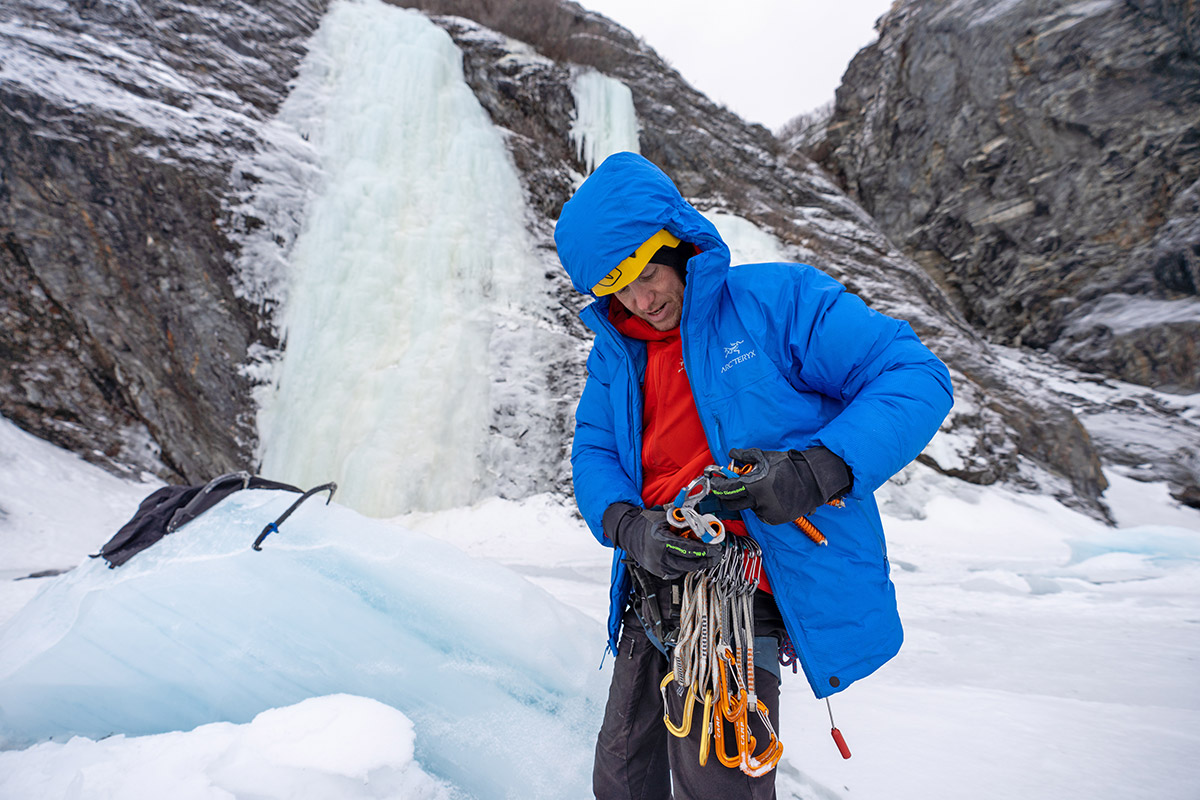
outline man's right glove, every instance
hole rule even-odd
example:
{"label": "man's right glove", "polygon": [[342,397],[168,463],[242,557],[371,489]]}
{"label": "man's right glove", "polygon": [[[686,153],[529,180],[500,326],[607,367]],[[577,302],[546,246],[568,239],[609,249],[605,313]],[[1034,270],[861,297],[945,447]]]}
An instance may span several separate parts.
{"label": "man's right glove", "polygon": [[709,544],[680,536],[667,520],[666,512],[640,508],[628,503],[613,503],[605,512],[602,519],[603,530],[608,538],[632,557],[639,565],[660,578],[671,581],[689,572],[716,566],[721,561],[723,544]]}

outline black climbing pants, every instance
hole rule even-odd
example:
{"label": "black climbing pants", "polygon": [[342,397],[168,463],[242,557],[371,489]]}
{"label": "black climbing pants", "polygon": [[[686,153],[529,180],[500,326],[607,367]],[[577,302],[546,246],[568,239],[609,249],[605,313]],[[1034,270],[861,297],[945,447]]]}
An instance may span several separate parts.
{"label": "black climbing pants", "polygon": [[[666,656],[651,643],[632,609],[625,614],[606,711],[597,742],[593,774],[593,789],[597,800],[739,800],[763,800],[775,798],[775,770],[753,779],[736,769],[723,766],[715,755],[715,742],[710,741],[707,765],[699,766],[703,704],[698,704],[693,710],[694,721],[686,739],[670,734],[663,723],[663,702],[660,683],[670,668]],[[771,596],[759,592],[765,602],[756,601],[755,617],[756,637],[771,636],[775,639],[774,650],[756,642],[756,661],[766,665],[777,665],[779,633],[783,625]],[[766,706],[773,726],[778,730],[779,675],[777,666],[759,667],[755,670],[757,695]],[[673,682],[665,689],[671,721],[680,725],[684,715],[684,696],[678,695]],[[760,753],[769,739],[756,713],[750,713],[750,725]],[[732,725],[725,722],[725,747],[731,755],[737,747]]]}

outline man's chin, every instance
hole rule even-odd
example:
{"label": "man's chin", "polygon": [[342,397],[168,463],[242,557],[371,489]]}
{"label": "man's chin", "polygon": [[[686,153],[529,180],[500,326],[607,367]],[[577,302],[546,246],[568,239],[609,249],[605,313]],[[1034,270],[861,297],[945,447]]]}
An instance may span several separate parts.
{"label": "man's chin", "polygon": [[666,332],[677,328],[679,324],[679,316],[666,317],[662,322],[657,322],[659,323],[647,320],[652,327],[661,332]]}
{"label": "man's chin", "polygon": [[644,321],[656,330],[662,332],[670,331],[678,327],[681,315],[677,310],[674,314],[668,313],[662,316],[662,318],[656,321],[654,317],[642,313],[632,312],[638,317]]}

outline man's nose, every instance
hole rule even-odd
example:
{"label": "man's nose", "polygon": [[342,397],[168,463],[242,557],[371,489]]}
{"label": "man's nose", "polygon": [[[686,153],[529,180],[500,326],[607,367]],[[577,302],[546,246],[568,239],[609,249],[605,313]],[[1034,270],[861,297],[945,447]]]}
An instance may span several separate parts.
{"label": "man's nose", "polygon": [[653,299],[653,293],[648,287],[631,283],[631,290],[633,305],[638,310],[648,310]]}

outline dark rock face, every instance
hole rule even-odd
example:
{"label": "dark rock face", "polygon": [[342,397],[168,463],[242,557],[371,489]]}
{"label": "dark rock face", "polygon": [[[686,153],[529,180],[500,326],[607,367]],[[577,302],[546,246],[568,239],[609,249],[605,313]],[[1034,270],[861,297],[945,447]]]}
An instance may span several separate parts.
{"label": "dark rock face", "polygon": [[247,464],[254,438],[247,380],[238,373],[249,345],[267,335],[258,309],[236,296],[230,274],[231,241],[224,229],[230,168],[235,153],[254,147],[255,123],[274,112],[325,4],[213,2],[200,9],[168,2],[95,2],[60,4],[15,0],[0,7],[0,162],[0,317],[0,411],[32,432],[116,469],[147,469],[167,478],[195,481]]}
{"label": "dark rock face", "polygon": [[[1200,8],[1189,2],[1116,2],[1070,3],[1057,0],[922,2],[901,3],[881,21],[880,40],[860,53],[846,74],[826,136],[813,151],[901,246],[936,277],[968,318],[994,341],[1051,351],[1083,367],[1135,382],[1181,392],[1200,392],[1200,368],[1195,343],[1200,337],[1200,60],[1197,56]],[[1140,318],[1114,314],[1124,295],[1141,299]]]}
{"label": "dark rock face", "polygon": [[[64,79],[80,80],[64,64],[87,63],[92,77],[82,99],[16,78],[15,68],[0,64],[3,119],[0,171],[0,411],[28,429],[117,468],[152,468],[165,476],[198,479],[248,463],[255,444],[247,364],[278,352],[270,298],[246,291],[235,271],[239,246],[266,232],[284,255],[300,219],[303,191],[279,191],[292,176],[254,172],[254,155],[278,145],[261,137],[323,12],[323,4],[247,6],[230,1],[178,7],[168,2],[135,6],[95,3],[76,11],[23,0],[0,11],[0,45]],[[572,143],[573,82],[582,69],[598,69],[630,87],[641,126],[641,151],[667,171],[699,209],[737,214],[775,235],[790,257],[823,268],[881,311],[906,320],[951,367],[957,406],[922,461],[951,476],[982,484],[1004,481],[1038,489],[1102,517],[1103,464],[1119,464],[1148,479],[1170,480],[1179,497],[1200,497],[1200,425],[1152,392],[1143,398],[1063,368],[1055,357],[993,346],[977,332],[998,300],[925,252],[909,257],[812,160],[705,99],[631,34],[572,3],[480,0],[414,0],[460,46],[466,80],[505,138],[526,192],[529,230],[546,268],[543,307],[530,312],[534,325],[554,334],[531,345],[546,348],[546,373],[532,383],[556,399],[548,418],[532,419],[518,392],[501,393],[493,413],[494,459],[525,477],[496,486],[507,496],[568,486],[571,415],[584,375],[585,332],[574,314],[587,300],[572,291],[553,255],[552,224],[586,169]],[[1114,347],[1091,354],[1098,322],[1145,351],[1143,326],[1131,326],[1110,304],[1118,290],[1161,304],[1187,292],[1150,294],[1110,281],[1085,305],[1063,291],[1052,315],[1072,358],[1095,367]],[[1152,247],[1189,239],[1193,232],[1188,216],[1165,213]],[[1041,216],[1010,213],[988,231],[1010,230],[1015,247],[1027,247],[1022,220]],[[914,215],[907,200],[875,211],[889,221]],[[1184,366],[1145,359],[1148,373],[1176,375]],[[1114,418],[1154,434],[1133,445]],[[830,126],[843,156],[852,140],[834,118]],[[1193,324],[1188,307],[1171,306],[1174,324]],[[1160,2],[1154,12],[1167,21],[1184,7]],[[863,174],[858,183],[891,185],[889,176]],[[1045,326],[1030,298],[1027,328]],[[1170,197],[1170,209],[1197,201],[1185,192]],[[101,44],[117,47],[127,58],[100,57]],[[512,57],[516,49],[533,47],[538,57]],[[1041,287],[1042,272],[1016,281]]]}
{"label": "dark rock face", "polygon": [[[9,233],[0,252],[0,279],[7,293],[0,306],[0,377],[3,381],[6,401],[5,414],[23,427],[60,446],[83,452],[101,447],[104,462],[124,468],[151,468],[154,454],[141,451],[135,441],[145,435],[137,420],[125,410],[132,405],[115,379],[115,370],[107,352],[75,328],[72,315],[47,293],[17,238]],[[62,387],[72,387],[69,394],[62,391]]]}

